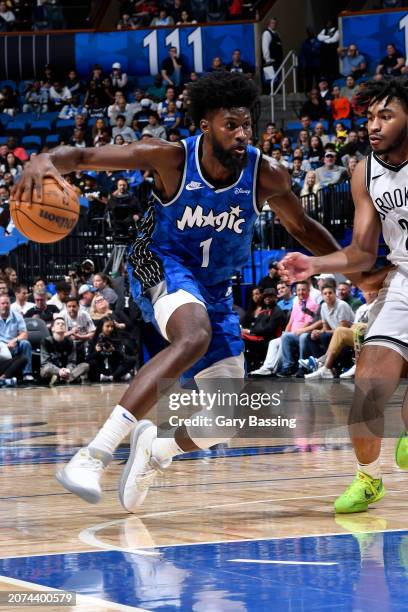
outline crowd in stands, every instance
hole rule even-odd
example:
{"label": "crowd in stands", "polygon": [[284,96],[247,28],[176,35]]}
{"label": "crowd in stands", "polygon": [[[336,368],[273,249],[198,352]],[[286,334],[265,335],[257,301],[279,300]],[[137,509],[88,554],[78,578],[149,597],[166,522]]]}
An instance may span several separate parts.
{"label": "crowd in stands", "polygon": [[42,382],[50,385],[82,382],[86,380],[94,382],[128,381],[139,365],[139,310],[129,298],[125,270],[115,281],[102,272],[95,271],[94,263],[88,259],[83,261],[77,270],[71,270],[65,278],[55,283],[47,283],[46,278],[36,278],[30,287],[20,284],[15,270],[9,267],[0,271],[0,387],[16,386],[18,379],[25,383]]}
{"label": "crowd in stands", "polygon": [[271,376],[304,378],[308,380],[331,379],[340,373],[340,378],[353,378],[366,327],[369,312],[377,297],[377,291],[361,292],[345,279],[337,283],[334,275],[326,274],[297,283],[293,288],[280,279],[276,262],[270,262],[267,276],[261,279],[253,290],[250,305],[247,311],[241,313],[241,329],[246,348],[246,359],[250,376],[258,377]]}
{"label": "crowd in stands", "polygon": [[[57,0],[0,0],[0,32],[25,31],[59,30],[76,25],[76,21],[72,22],[72,18],[65,14],[64,6],[64,2]],[[70,7],[72,11],[76,3],[71,1]],[[79,4],[86,5],[87,3],[83,1]],[[84,22],[82,28],[88,25]]]}
{"label": "crowd in stands", "polygon": [[242,19],[253,19],[255,14],[254,9],[255,2],[243,2],[243,0],[120,0],[120,19],[117,24],[117,30],[131,30],[148,26],[160,26],[189,25],[200,23],[228,21]]}

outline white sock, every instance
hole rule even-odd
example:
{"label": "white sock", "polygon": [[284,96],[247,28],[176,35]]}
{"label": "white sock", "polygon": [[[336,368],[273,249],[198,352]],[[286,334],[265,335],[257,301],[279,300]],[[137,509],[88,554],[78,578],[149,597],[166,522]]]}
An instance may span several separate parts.
{"label": "white sock", "polygon": [[379,457],[373,462],[368,464],[364,464],[358,463],[358,470],[363,472],[371,477],[371,478],[376,479],[380,479],[381,477],[381,470],[380,459]]}
{"label": "white sock", "polygon": [[137,419],[126,409],[119,405],[116,406],[107,420],[99,431],[96,436],[89,444],[89,448],[93,448],[112,454],[122,441],[131,431],[137,423]]}
{"label": "white sock", "polygon": [[179,447],[174,438],[157,438],[153,440],[152,449],[152,456],[160,462],[163,462],[177,455],[185,452]]}

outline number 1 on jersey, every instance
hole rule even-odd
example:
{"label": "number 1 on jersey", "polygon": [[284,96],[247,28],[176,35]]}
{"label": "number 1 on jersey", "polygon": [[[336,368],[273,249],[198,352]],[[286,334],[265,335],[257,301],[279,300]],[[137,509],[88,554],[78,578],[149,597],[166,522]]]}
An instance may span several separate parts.
{"label": "number 1 on jersey", "polygon": [[209,256],[210,246],[213,239],[214,238],[210,238],[200,243],[200,247],[204,248],[203,249],[203,254],[201,267],[205,268],[208,267],[209,263]]}

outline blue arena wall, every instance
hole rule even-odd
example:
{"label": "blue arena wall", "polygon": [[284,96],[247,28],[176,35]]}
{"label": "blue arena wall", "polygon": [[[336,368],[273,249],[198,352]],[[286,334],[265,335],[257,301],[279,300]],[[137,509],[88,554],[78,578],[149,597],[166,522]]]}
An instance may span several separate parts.
{"label": "blue arena wall", "polygon": [[347,46],[352,43],[357,44],[358,48],[367,57],[370,72],[374,72],[376,65],[378,65],[380,59],[386,55],[386,44],[393,43],[407,58],[408,50],[408,10],[403,10],[399,11],[391,11],[345,16],[340,18],[343,40],[343,45]]}

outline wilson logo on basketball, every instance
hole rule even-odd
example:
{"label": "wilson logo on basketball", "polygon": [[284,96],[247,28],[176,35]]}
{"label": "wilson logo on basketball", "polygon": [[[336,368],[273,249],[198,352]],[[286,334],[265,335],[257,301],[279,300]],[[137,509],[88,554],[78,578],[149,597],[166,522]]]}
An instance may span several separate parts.
{"label": "wilson logo on basketball", "polygon": [[72,229],[76,223],[76,219],[69,218],[51,213],[44,209],[41,209],[40,213],[40,217],[44,218],[51,222],[55,223],[60,228]]}

